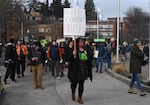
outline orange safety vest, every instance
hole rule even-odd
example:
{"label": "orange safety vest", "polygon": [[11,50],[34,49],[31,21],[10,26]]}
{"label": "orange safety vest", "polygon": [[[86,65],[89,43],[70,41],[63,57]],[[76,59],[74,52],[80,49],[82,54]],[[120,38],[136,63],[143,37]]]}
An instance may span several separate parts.
{"label": "orange safety vest", "polygon": [[22,49],[24,55],[28,55],[28,50],[26,46],[27,45],[17,45],[16,48],[17,55],[20,56],[20,53]]}

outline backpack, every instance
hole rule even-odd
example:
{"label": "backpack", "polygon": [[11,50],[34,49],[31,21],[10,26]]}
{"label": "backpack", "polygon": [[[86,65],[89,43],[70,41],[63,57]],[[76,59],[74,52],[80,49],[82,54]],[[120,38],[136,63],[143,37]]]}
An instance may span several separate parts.
{"label": "backpack", "polygon": [[111,53],[112,49],[111,43],[108,43],[106,47],[106,51],[109,53]]}

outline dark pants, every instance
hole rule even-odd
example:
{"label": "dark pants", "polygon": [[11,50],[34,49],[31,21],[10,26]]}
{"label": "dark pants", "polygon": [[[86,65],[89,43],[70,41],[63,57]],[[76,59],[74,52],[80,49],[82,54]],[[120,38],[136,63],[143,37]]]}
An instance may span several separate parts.
{"label": "dark pants", "polygon": [[75,93],[76,87],[77,89],[77,84],[79,84],[78,90],[79,96],[82,96],[83,95],[84,87],[84,80],[79,80],[81,81],[72,81],[71,84],[72,93]]}
{"label": "dark pants", "polygon": [[13,81],[15,81],[15,64],[13,63],[9,63],[8,62],[7,67],[6,73],[4,78],[4,82],[7,82],[8,77],[10,76],[10,79]]}
{"label": "dark pants", "polygon": [[111,57],[111,53],[107,53],[106,58],[108,66],[108,69],[111,69],[112,64]]}
{"label": "dark pants", "polygon": [[17,71],[17,75],[20,75],[20,64],[21,66],[22,71],[21,72],[22,76],[24,76],[25,68],[25,57],[22,57],[21,59],[17,61],[16,66]]}
{"label": "dark pants", "polygon": [[60,69],[59,65],[59,61],[51,61],[51,69],[52,75],[54,78],[56,72],[56,77],[60,76],[59,75]]}

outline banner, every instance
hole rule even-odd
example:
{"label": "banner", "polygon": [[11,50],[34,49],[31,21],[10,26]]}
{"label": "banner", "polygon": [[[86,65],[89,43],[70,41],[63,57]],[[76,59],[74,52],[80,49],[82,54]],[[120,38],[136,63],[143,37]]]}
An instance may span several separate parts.
{"label": "banner", "polygon": [[64,25],[63,27],[64,37],[67,37],[78,36],[76,37],[81,36],[85,36],[86,26],[86,22],[85,11],[84,9],[74,8],[65,8],[64,11]]}

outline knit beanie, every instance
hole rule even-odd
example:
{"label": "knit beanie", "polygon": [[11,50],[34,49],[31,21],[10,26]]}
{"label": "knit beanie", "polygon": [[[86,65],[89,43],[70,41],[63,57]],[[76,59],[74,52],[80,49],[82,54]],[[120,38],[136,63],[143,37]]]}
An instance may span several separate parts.
{"label": "knit beanie", "polygon": [[136,38],[135,40],[134,38],[134,45],[137,45],[142,42],[140,40]]}

